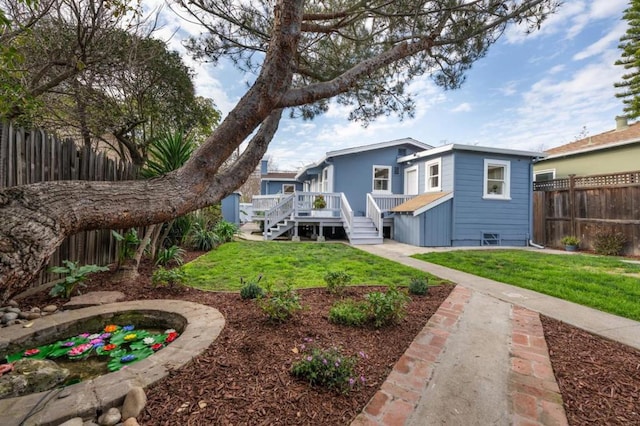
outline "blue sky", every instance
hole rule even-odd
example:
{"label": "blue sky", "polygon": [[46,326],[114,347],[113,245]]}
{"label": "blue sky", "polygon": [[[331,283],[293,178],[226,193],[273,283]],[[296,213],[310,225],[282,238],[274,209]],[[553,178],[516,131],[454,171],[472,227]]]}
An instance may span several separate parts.
{"label": "blue sky", "polygon": [[[622,113],[622,102],[615,97],[614,82],[621,80],[622,68],[613,64],[621,54],[617,46],[627,27],[621,16],[629,3],[625,0],[566,0],[557,13],[545,22],[540,31],[525,36],[523,29],[512,27],[467,74],[467,79],[461,89],[445,92],[426,78],[414,82],[411,87],[417,102],[416,118],[400,121],[395,117],[382,117],[364,129],[359,123],[347,121],[348,110],[335,104],[326,115],[311,121],[283,119],[267,153],[280,170],[294,170],[303,165],[318,160],[327,151],[408,137],[436,146],[449,143],[458,143],[538,151],[571,142],[586,129],[588,136],[615,128],[615,116]],[[244,92],[252,76],[243,75],[229,65],[215,66],[193,62],[181,44],[188,35],[198,35],[202,30],[196,25],[180,19],[165,7],[162,12],[162,27],[155,35],[168,41],[170,47],[183,53],[184,61],[196,71],[196,86],[199,95],[212,98],[225,117]],[[162,0],[145,0],[146,7],[160,7]]]}

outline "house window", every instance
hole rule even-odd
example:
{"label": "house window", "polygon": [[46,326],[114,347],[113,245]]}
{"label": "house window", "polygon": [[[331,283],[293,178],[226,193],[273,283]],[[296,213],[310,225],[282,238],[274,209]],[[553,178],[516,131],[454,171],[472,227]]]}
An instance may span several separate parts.
{"label": "house window", "polygon": [[510,199],[510,162],[501,160],[484,159],[484,173],[483,198],[490,199]]}
{"label": "house window", "polygon": [[384,193],[391,193],[391,178],[392,166],[373,166],[373,192]]}
{"label": "house window", "polygon": [[329,165],[322,170],[321,185],[321,192],[333,192],[333,165]]}
{"label": "house window", "polygon": [[441,159],[439,158],[435,160],[430,161],[425,164],[426,169],[425,173],[426,181],[425,187],[427,192],[434,191],[441,191]]}
{"label": "house window", "polygon": [[555,179],[555,169],[552,169],[548,170],[542,170],[534,172],[534,181],[537,182],[547,181]]}
{"label": "house window", "polygon": [[291,184],[283,184],[282,187],[282,192],[283,194],[294,193],[295,191],[295,185]]}

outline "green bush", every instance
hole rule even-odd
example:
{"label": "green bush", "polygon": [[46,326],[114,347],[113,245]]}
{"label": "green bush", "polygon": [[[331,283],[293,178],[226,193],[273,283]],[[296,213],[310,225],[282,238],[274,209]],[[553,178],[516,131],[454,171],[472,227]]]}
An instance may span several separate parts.
{"label": "green bush", "polygon": [[107,271],[109,267],[94,265],[96,264],[85,265],[78,267],[78,263],[64,259],[63,263],[65,266],[59,266],[50,268],[50,272],[65,275],[63,282],[56,283],[49,293],[53,298],[61,295],[65,298],[69,298],[75,289],[79,286],[87,286],[82,282],[84,282],[88,274],[103,271]]}
{"label": "green bush", "polygon": [[223,243],[232,241],[236,234],[238,233],[239,229],[237,225],[233,223],[222,220],[217,222],[213,230],[216,235],[218,239],[219,243]]}
{"label": "green bush", "polygon": [[118,244],[118,267],[122,266],[125,261],[133,258],[139,245],[141,241],[138,236],[136,229],[132,228],[123,235],[114,230],[112,232],[113,237],[117,240]]}
{"label": "green bush", "polygon": [[277,322],[282,322],[288,319],[297,311],[302,309],[299,300],[299,296],[289,285],[284,289],[279,289],[273,290],[271,286],[267,287],[266,294],[257,300],[260,307],[270,320]]}
{"label": "green bush", "polygon": [[318,385],[323,386],[341,393],[347,393],[365,381],[363,375],[357,380],[355,369],[357,362],[357,358],[343,355],[337,348],[327,349],[310,348],[302,351],[303,358],[292,365],[291,372],[295,377],[301,378],[307,381],[312,385]]}
{"label": "green bush", "polygon": [[180,285],[183,285],[186,278],[186,274],[181,268],[167,269],[160,267],[153,272],[152,279],[152,284],[157,287],[160,286],[168,286],[172,287]]}
{"label": "green bush", "polygon": [[375,327],[377,328],[397,322],[406,315],[406,306],[410,299],[405,293],[399,290],[394,286],[389,286],[387,293],[379,292],[368,293],[365,297],[368,303],[369,310],[369,314],[373,321]]}
{"label": "green bush", "polygon": [[333,272],[329,272],[325,274],[324,279],[325,283],[327,284],[327,288],[329,292],[336,294],[342,293],[346,285],[350,282],[352,278],[349,274],[344,271],[335,271]]}
{"label": "green bush", "polygon": [[243,278],[240,279],[242,286],[240,290],[240,294],[242,299],[254,299],[262,297],[264,294],[264,289],[258,284],[262,278],[261,274],[256,281],[249,281],[245,282]]}
{"label": "green bush", "polygon": [[364,302],[357,302],[350,299],[336,302],[330,309],[329,314],[329,321],[333,323],[357,327],[365,324],[369,320],[368,309],[368,304]]}
{"label": "green bush", "polygon": [[166,265],[171,262],[173,262],[178,265],[183,265],[183,256],[185,252],[184,250],[175,245],[171,245],[173,246],[166,248],[162,248],[158,251],[156,261],[156,265]]}
{"label": "green bush", "polygon": [[187,240],[190,247],[197,250],[209,251],[216,247],[219,243],[218,235],[212,230],[208,229],[206,224],[199,220],[194,222]]}
{"label": "green bush", "polygon": [[621,254],[627,241],[626,236],[620,232],[598,232],[595,237],[593,245],[596,253],[602,255],[613,256],[617,256]]}
{"label": "green bush", "polygon": [[428,292],[428,280],[427,276],[422,278],[413,278],[409,285],[409,293],[415,295],[426,295]]}

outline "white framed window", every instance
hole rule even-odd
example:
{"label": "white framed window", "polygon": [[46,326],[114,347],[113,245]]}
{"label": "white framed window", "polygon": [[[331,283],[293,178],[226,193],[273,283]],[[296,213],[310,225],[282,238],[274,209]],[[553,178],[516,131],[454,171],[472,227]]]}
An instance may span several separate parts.
{"label": "white framed window", "polygon": [[484,166],[483,198],[488,199],[510,199],[510,162],[502,160],[484,159]]}
{"label": "white framed window", "polygon": [[321,180],[321,184],[322,192],[333,192],[333,165],[329,165],[322,170]]}
{"label": "white framed window", "polygon": [[294,193],[295,191],[295,185],[293,184],[282,184],[282,192],[283,194],[287,194]]}
{"label": "white framed window", "polygon": [[391,182],[392,166],[381,166],[373,165],[373,179],[372,192],[377,193],[391,193]]}
{"label": "white framed window", "polygon": [[404,169],[404,194],[409,195],[416,195],[419,193],[418,184],[418,166],[415,166]]}
{"label": "white framed window", "polygon": [[544,170],[536,171],[534,173],[534,181],[537,182],[547,181],[555,179],[555,174],[556,170],[554,169],[546,169],[548,170]]}
{"label": "white framed window", "polygon": [[439,158],[425,163],[425,192],[441,191],[441,159]]}

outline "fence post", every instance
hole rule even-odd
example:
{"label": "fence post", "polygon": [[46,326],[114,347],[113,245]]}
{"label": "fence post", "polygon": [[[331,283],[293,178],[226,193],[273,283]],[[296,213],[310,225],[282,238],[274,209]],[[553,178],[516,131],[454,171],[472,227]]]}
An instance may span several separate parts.
{"label": "fence post", "polygon": [[575,174],[569,174],[569,199],[570,221],[570,225],[571,235],[577,236],[576,229],[576,223],[575,216],[576,218],[575,197]]}

